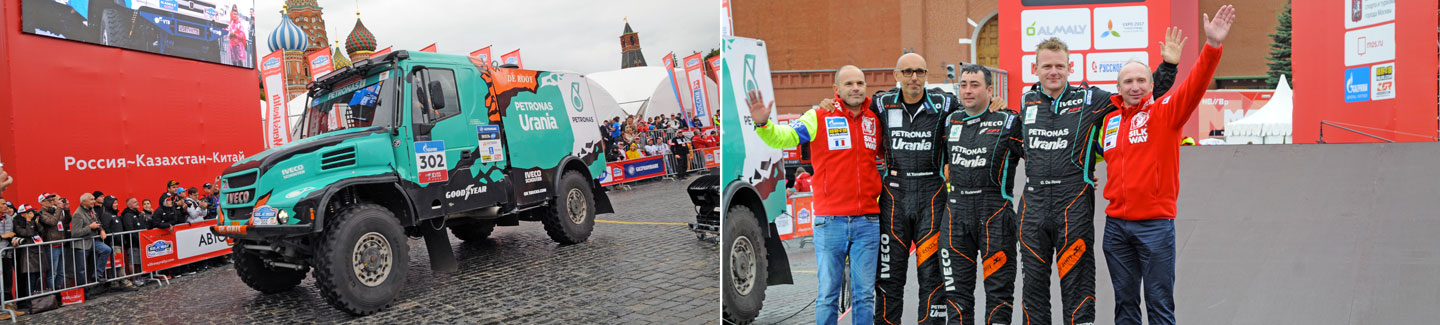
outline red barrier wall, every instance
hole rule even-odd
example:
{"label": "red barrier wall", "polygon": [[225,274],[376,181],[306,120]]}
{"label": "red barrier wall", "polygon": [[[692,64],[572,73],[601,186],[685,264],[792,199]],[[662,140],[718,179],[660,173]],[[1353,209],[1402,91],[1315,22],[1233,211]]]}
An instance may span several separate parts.
{"label": "red barrier wall", "polygon": [[[1293,143],[1315,143],[1319,137],[1321,121],[1339,122],[1361,131],[1400,142],[1434,141],[1437,133],[1436,79],[1437,67],[1437,1],[1394,1],[1394,20],[1361,26],[1351,21],[1346,1],[1296,2],[1293,6],[1292,61],[1294,100]],[[1377,65],[1393,61],[1395,98],[1346,102],[1346,68]],[[1394,27],[1393,47],[1394,59],[1347,66],[1345,62],[1347,37],[1345,33],[1392,23]],[[1380,142],[1372,138],[1326,126],[1323,139],[1329,143],[1356,142]],[[1362,4],[1375,4],[1390,0],[1355,1]],[[1373,37],[1366,42],[1375,42]]]}
{"label": "red barrier wall", "polygon": [[76,201],[81,193],[98,189],[119,197],[134,196],[155,200],[163,190],[165,180],[174,179],[189,187],[209,182],[234,161],[261,151],[260,113],[257,108],[258,80],[255,70],[21,33],[21,0],[0,0],[0,119],[0,161],[17,182],[2,195],[17,202],[31,204],[40,192],[55,192]]}

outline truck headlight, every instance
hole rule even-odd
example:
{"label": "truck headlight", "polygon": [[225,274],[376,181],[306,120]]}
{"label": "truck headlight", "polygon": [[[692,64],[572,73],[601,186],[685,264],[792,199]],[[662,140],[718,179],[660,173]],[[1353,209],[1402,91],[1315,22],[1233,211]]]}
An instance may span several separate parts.
{"label": "truck headlight", "polygon": [[278,214],[278,220],[280,224],[287,224],[288,222],[289,216],[288,214],[285,210],[281,209],[280,210]]}

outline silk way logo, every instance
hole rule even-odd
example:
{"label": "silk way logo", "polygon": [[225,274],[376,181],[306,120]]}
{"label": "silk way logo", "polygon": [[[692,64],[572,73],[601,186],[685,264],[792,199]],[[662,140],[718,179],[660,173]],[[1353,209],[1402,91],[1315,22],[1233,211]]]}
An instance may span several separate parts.
{"label": "silk way logo", "polygon": [[158,240],[146,247],[146,257],[153,258],[171,254],[173,251],[173,245],[169,241],[163,240]]}
{"label": "silk way logo", "polygon": [[698,65],[699,63],[699,59],[693,59],[693,58],[687,60],[685,65],[687,66]]}
{"label": "silk way logo", "polygon": [[281,61],[277,58],[268,58],[264,63],[263,68],[266,69],[270,69],[279,67]]}
{"label": "silk way logo", "polygon": [[583,99],[580,94],[581,90],[580,86],[578,82],[574,82],[571,86],[571,103],[574,108],[576,112],[583,112],[584,107],[583,103]]}
{"label": "silk way logo", "polygon": [[316,57],[316,59],[312,61],[312,67],[319,67],[329,63],[330,59],[328,56],[323,55],[321,56]]}
{"label": "silk way logo", "polygon": [[1111,37],[1109,36],[1117,37],[1121,36],[1114,29],[1114,25],[1113,20],[1107,20],[1107,30],[1101,32],[1099,36],[1100,38]]}

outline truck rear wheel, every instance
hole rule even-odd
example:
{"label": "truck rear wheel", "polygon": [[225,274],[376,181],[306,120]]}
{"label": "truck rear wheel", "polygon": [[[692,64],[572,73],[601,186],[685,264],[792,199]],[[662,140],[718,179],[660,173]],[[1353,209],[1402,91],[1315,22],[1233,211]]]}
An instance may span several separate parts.
{"label": "truck rear wheel", "polygon": [[402,228],[392,212],[379,205],[363,203],[345,209],[326,222],[324,234],[314,257],[317,287],[327,302],[335,308],[354,315],[369,315],[388,307],[402,291],[409,269],[408,242]]}
{"label": "truck rear wheel", "polygon": [[247,252],[241,245],[235,245],[232,249],[231,257],[237,274],[244,283],[251,288],[266,294],[272,294],[291,290],[304,280],[310,269],[297,270],[285,268],[273,268],[266,266],[262,258],[256,254]]}
{"label": "truck rear wheel", "polygon": [[724,319],[731,322],[743,324],[752,321],[757,315],[762,306],[765,294],[768,273],[764,232],[754,214],[749,208],[742,206],[735,206],[730,208],[724,216],[721,251],[722,255],[722,289],[724,298],[723,313]]}
{"label": "truck rear wheel", "polygon": [[449,225],[451,233],[457,238],[467,242],[475,242],[485,240],[493,231],[496,224],[492,221],[484,221],[458,225]]}
{"label": "truck rear wheel", "polygon": [[586,178],[577,172],[571,171],[564,174],[559,183],[556,202],[550,206],[549,210],[541,213],[540,218],[548,235],[556,242],[567,245],[581,243],[587,240],[593,230],[595,211],[593,195],[589,183]]}

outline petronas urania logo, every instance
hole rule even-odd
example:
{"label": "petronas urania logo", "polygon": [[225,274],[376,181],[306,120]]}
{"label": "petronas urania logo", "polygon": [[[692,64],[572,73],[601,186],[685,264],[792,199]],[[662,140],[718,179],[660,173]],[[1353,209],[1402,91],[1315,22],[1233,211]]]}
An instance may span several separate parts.
{"label": "petronas urania logo", "polygon": [[571,86],[571,96],[572,106],[576,112],[583,112],[583,100],[581,96],[581,90],[580,86],[578,82],[573,82]]}
{"label": "petronas urania logo", "polygon": [[744,81],[744,89],[747,96],[750,92],[758,90],[759,86],[757,81],[755,80],[756,60],[756,56],[752,54],[745,54],[744,59],[743,75]]}

